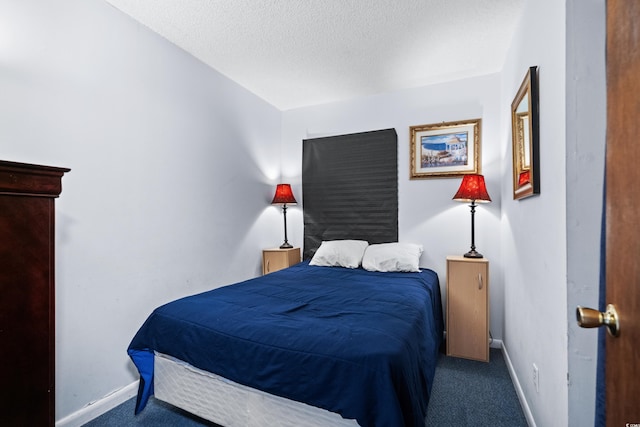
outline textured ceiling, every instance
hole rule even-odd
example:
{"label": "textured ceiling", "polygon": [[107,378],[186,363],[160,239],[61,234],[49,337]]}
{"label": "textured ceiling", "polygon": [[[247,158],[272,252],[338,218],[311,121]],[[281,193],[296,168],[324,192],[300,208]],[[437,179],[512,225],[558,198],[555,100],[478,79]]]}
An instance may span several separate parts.
{"label": "textured ceiling", "polygon": [[105,0],[112,5],[270,103],[282,110],[486,74],[499,71],[525,0],[214,0]]}

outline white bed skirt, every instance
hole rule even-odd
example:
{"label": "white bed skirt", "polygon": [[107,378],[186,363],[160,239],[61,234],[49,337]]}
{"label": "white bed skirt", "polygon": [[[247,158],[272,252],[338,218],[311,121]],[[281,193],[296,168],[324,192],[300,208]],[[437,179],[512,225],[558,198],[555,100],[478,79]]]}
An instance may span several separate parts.
{"label": "white bed skirt", "polygon": [[298,427],[302,426],[315,427],[358,427],[356,420],[348,420],[335,413],[299,402],[276,396],[236,383],[225,378],[194,367],[181,360],[156,352],[154,359],[154,393],[156,398],[225,427]]}

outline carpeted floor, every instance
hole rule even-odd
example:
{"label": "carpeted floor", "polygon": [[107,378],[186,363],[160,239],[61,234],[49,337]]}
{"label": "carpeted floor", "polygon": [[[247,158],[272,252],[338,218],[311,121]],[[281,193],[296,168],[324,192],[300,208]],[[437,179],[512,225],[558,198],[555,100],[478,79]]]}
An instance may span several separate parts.
{"label": "carpeted floor", "polygon": [[[453,358],[441,354],[437,368],[425,426],[430,427],[464,426],[519,427],[527,424],[501,352],[497,349],[491,349],[490,363]],[[179,427],[216,426],[206,421],[152,398],[147,406],[138,416],[134,416],[135,399],[131,399],[88,423],[84,427],[121,427],[126,426]]]}
{"label": "carpeted floor", "polygon": [[426,426],[430,427],[451,426],[474,426],[511,427],[528,426],[526,421],[505,362],[501,350],[491,348],[490,355],[490,363],[481,362],[444,356],[440,356],[437,368],[426,420]]}

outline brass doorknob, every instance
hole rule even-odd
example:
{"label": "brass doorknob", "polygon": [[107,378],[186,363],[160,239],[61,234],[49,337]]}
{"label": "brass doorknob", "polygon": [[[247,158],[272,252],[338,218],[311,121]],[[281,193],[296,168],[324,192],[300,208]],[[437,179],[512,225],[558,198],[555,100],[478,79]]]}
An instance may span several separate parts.
{"label": "brass doorknob", "polygon": [[604,313],[594,309],[577,306],[576,313],[577,321],[579,326],[585,328],[591,328],[603,326],[606,326],[608,331],[612,336],[616,337],[619,335],[620,331],[619,317],[613,304],[608,304],[605,312]]}

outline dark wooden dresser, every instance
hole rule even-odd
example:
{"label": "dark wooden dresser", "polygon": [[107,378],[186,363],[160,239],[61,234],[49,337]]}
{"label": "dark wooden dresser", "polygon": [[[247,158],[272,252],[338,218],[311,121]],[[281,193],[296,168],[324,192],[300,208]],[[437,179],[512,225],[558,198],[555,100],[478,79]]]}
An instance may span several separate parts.
{"label": "dark wooden dresser", "polygon": [[55,244],[54,221],[54,201],[61,193],[61,177],[70,169],[0,161],[0,426],[53,426],[55,421],[55,351],[55,327],[54,248]]}

